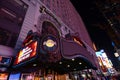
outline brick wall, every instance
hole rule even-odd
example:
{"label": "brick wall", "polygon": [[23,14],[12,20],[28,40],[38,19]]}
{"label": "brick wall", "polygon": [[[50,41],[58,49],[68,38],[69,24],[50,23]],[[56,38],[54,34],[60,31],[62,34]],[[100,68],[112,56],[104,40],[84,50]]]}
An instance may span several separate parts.
{"label": "brick wall", "polygon": [[91,54],[93,52],[94,54],[93,46],[92,42],[86,29],[84,22],[83,23],[82,19],[75,9],[71,2],[68,0],[49,0],[51,1],[46,0],[42,0],[43,3],[57,16],[69,27],[73,30],[75,31],[73,32],[78,32],[79,34],[79,36],[86,45],[88,49],[89,52],[90,50]]}
{"label": "brick wall", "polygon": [[24,2],[28,5],[28,9],[25,16],[23,24],[21,29],[20,34],[18,38],[17,43],[15,49],[18,50],[19,50],[23,41],[27,35],[28,31],[31,30],[35,31],[37,29],[34,27],[35,19],[36,11],[37,5],[32,3],[33,2],[31,2],[27,0]]}
{"label": "brick wall", "polygon": [[[71,28],[74,32],[78,32],[79,34],[80,39],[84,42],[87,47],[87,50],[91,52],[89,53],[94,53],[92,42],[87,31],[85,26],[80,16],[75,9],[69,0],[48,0],[50,1],[46,0],[41,0],[43,4],[45,4],[47,8],[49,8],[57,17],[58,18],[66,25],[67,25],[67,27]],[[38,23],[39,18],[41,15],[39,11],[41,9],[39,9],[41,5],[39,2],[41,1],[39,0],[25,0],[27,1],[23,1],[28,5],[28,9],[24,20],[20,34],[20,35],[17,42],[16,49],[19,49],[21,46],[22,41],[23,41],[26,36],[28,31],[31,29],[34,31],[36,31],[36,29],[34,25],[36,24],[40,24],[41,26],[42,22],[41,25],[39,21]],[[51,19],[50,21],[53,21],[54,25],[55,24],[57,23],[54,23],[54,22],[56,22]],[[49,17],[47,18],[50,18],[49,15],[45,15]],[[40,25],[39,29],[41,27]],[[50,19],[45,19],[48,20]],[[42,21],[41,19],[40,21]],[[58,25],[57,27],[59,27]]]}

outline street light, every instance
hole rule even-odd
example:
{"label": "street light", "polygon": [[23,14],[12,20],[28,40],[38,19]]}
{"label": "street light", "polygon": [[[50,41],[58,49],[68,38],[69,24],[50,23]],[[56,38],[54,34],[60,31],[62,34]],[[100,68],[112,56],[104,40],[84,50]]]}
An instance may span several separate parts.
{"label": "street light", "polygon": [[118,53],[114,53],[115,57],[119,57],[119,54]]}

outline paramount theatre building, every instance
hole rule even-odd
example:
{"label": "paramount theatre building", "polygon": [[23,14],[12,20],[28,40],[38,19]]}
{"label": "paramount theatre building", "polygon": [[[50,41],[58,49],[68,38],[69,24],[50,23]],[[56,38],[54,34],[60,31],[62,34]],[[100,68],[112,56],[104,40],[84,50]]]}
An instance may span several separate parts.
{"label": "paramount theatre building", "polygon": [[[93,44],[91,40],[83,22],[80,16],[75,9],[69,0],[1,0],[0,3],[0,19],[2,23],[0,23],[0,28],[1,32],[0,34],[2,38],[0,38],[1,45],[0,46],[0,53],[1,57],[8,59],[9,59],[9,61],[7,65],[2,65],[4,66],[0,68],[2,72],[3,71],[10,66],[12,66],[12,69],[9,69],[13,72],[18,72],[21,74],[27,73],[35,75],[36,79],[39,78],[38,75],[43,77],[46,76],[49,78],[53,79],[53,74],[55,79],[59,76],[60,79],[60,77],[59,73],[60,74],[65,74],[61,76],[61,78],[64,78],[63,80],[65,80],[67,75],[76,75],[75,79],[78,75],[82,75],[84,73],[86,74],[90,72],[96,76],[96,72],[99,68],[97,60],[94,49],[93,48]],[[55,75],[58,75],[56,78]],[[1,35],[4,34],[4,36]],[[15,57],[15,59],[12,58]]]}

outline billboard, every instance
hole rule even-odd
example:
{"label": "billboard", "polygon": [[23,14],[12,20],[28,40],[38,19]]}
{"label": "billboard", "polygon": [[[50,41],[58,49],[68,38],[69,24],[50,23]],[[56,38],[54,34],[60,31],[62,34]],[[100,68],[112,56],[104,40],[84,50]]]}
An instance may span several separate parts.
{"label": "billboard", "polygon": [[21,74],[22,73],[11,73],[9,76],[8,80],[20,80]]}
{"label": "billboard", "polygon": [[96,52],[96,54],[98,58],[99,63],[103,71],[105,72],[109,69],[107,68],[112,68],[112,65],[109,60],[105,52],[103,51],[105,50],[101,50],[101,51]]}
{"label": "billboard", "polygon": [[6,66],[6,67],[10,65],[11,61],[11,58],[9,57],[0,56],[0,66]]}
{"label": "billboard", "polygon": [[20,64],[21,63],[27,61],[36,56],[37,52],[37,51],[38,42],[37,41],[33,41],[27,45],[21,50],[19,52],[14,63],[14,65]]}

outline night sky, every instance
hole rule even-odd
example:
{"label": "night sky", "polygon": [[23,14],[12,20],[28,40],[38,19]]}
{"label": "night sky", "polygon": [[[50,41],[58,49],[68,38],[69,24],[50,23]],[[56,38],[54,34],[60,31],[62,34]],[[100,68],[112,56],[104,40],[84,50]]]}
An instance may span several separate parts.
{"label": "night sky", "polygon": [[105,30],[104,32],[104,30],[100,28],[95,26],[94,24],[106,22],[104,17],[102,15],[99,10],[96,6],[94,2],[94,0],[70,0],[73,4],[77,11],[80,15],[81,16],[86,27],[88,31],[92,41],[95,43],[98,50],[103,49],[105,49],[106,52],[111,53],[112,53],[113,55],[114,51],[113,47],[111,43],[112,42],[110,38],[106,32]]}

